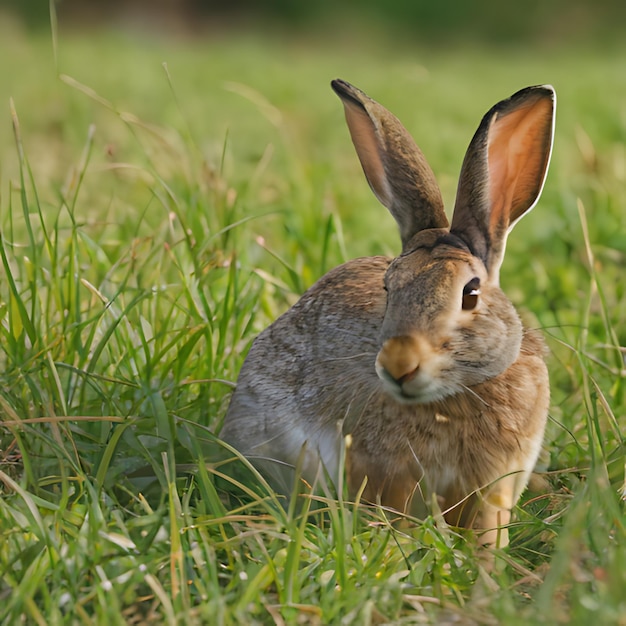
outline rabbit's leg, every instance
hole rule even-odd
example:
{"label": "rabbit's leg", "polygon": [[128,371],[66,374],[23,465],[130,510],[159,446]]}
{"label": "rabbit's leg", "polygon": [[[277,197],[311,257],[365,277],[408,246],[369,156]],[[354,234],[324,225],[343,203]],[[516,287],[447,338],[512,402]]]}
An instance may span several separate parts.
{"label": "rabbit's leg", "polygon": [[501,478],[484,493],[479,495],[476,513],[470,526],[478,532],[480,543],[485,546],[503,548],[507,546],[509,542],[508,531],[507,527],[511,519],[511,511],[517,500],[520,491],[519,486],[520,480],[519,473],[513,473]]}

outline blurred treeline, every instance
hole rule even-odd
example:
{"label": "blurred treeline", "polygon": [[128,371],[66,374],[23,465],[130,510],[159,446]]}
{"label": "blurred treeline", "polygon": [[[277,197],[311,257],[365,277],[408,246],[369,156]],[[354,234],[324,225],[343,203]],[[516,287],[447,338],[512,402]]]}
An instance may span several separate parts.
{"label": "blurred treeline", "polygon": [[[526,0],[522,1],[488,0],[173,0],[56,0],[55,7],[59,20],[84,25],[128,24],[192,34],[214,26],[251,27],[273,24],[300,29],[322,27],[331,24],[336,27],[373,23],[397,31],[399,37],[409,37],[428,43],[451,43],[471,40],[497,44],[528,42],[585,41],[608,44],[621,41],[626,33],[626,0]],[[49,3],[45,0],[3,0],[31,27],[45,27],[49,20]]]}

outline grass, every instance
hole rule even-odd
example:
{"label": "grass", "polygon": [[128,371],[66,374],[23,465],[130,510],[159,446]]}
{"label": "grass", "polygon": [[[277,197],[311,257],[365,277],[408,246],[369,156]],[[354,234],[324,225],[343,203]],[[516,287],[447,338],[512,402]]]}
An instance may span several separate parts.
{"label": "grass", "polygon": [[[565,48],[427,51],[413,45],[335,33],[297,38],[234,33],[186,42],[119,33],[61,34],[55,58],[49,36],[30,36],[9,27],[0,39],[0,69],[12,100],[0,126],[0,262],[0,489],[0,618],[3,623],[217,623],[524,623],[623,624],[626,611],[625,455],[626,223],[623,192],[626,175],[626,49]],[[556,148],[541,204],[511,234],[501,284],[532,324],[542,327],[549,344],[553,398],[540,476],[517,509],[510,549],[497,555],[497,572],[487,577],[470,535],[444,526],[436,515],[408,528],[393,528],[382,510],[360,510],[351,502],[302,496],[298,506],[285,510],[257,475],[238,480],[228,475],[214,442],[239,368],[253,338],[326,270],[347,258],[399,250],[394,224],[367,189],[348,139],[340,106],[327,84],[336,75],[358,84],[397,113],[418,140],[439,177],[448,207],[452,203],[461,157],[478,120],[491,104],[526,84],[553,82],[559,95]]]}

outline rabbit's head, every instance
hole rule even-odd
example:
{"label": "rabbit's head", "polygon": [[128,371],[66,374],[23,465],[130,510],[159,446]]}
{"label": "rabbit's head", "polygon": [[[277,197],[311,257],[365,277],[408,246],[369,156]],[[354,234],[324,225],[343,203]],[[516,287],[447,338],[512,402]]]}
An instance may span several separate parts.
{"label": "rabbit's head", "polygon": [[483,119],[470,144],[462,167],[452,222],[448,225],[439,188],[426,160],[398,119],[369,97],[345,81],[335,80],[331,85],[342,100],[350,133],[368,182],[378,199],[388,208],[399,225],[403,252],[391,263],[385,277],[387,300],[375,369],[388,392],[400,402],[421,403],[438,401],[499,375],[513,363],[519,354],[523,329],[515,309],[499,287],[499,272],[508,233],[514,224],[534,206],[542,190],[550,157],[554,127],[555,93],[550,86],[528,87],[494,106]]}

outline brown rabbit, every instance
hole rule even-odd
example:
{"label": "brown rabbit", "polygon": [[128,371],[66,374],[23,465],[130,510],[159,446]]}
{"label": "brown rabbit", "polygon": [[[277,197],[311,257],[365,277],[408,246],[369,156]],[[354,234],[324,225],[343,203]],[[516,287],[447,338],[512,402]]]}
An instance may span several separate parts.
{"label": "brown rabbit", "polygon": [[347,123],[367,180],[379,200],[389,209],[399,225],[403,252],[396,258],[359,258],[333,269],[305,293],[301,300],[256,338],[245,361],[225,419],[222,438],[240,450],[284,491],[292,489],[295,465],[310,484],[329,476],[338,482],[343,443],[348,486],[354,496],[364,484],[363,499],[414,514],[424,513],[424,503],[436,494],[448,523],[480,530],[483,544],[506,546],[511,510],[525,487],[540,451],[549,403],[549,383],[540,334],[524,328],[514,308],[499,287],[499,271],[509,230],[538,201],[548,168],[554,129],[555,93],[550,86],[529,87],[496,104],[483,119],[464,158],[451,226],[447,222],[438,185],[426,160],[398,119],[362,92],[341,79],[331,83],[344,105]]}

